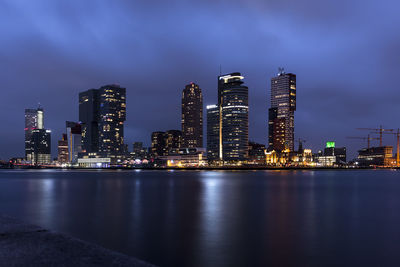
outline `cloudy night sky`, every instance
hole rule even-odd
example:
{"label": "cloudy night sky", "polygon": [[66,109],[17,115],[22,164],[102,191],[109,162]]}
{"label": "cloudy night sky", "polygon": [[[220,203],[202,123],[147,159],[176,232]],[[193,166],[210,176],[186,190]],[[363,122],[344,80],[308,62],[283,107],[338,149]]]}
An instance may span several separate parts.
{"label": "cloudy night sky", "polygon": [[[149,146],[151,131],[180,129],[180,111],[181,91],[188,82],[198,83],[203,91],[205,105],[217,103],[217,77],[221,64],[223,73],[240,71],[245,77],[245,83],[249,88],[250,113],[249,138],[264,145],[267,141],[267,110],[269,106],[270,78],[276,75],[279,66],[297,75],[297,110],[295,114],[295,138],[307,139],[306,146],[316,150],[323,148],[325,141],[334,140],[340,146],[348,146],[351,158],[357,149],[367,144],[361,140],[348,140],[345,136],[366,136],[367,132],[359,131],[356,127],[377,127],[381,124],[388,128],[400,128],[398,116],[400,109],[400,31],[399,3],[393,0],[371,1],[339,0],[332,1],[309,0],[221,0],[185,1],[49,0],[0,0],[0,80],[2,85],[0,103],[0,159],[24,156],[24,108],[36,108],[39,102],[45,110],[45,127],[52,130],[53,156],[56,157],[56,143],[64,131],[66,120],[78,120],[78,92],[116,82],[127,89],[127,120],[125,126],[125,141],[132,150],[132,141],[142,141]],[[387,135],[384,143],[394,145],[394,136]]]}

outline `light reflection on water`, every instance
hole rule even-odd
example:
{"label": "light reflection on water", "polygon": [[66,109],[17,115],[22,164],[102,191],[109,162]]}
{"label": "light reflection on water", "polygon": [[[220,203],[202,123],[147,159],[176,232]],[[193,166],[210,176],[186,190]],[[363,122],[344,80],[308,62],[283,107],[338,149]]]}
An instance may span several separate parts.
{"label": "light reflection on water", "polygon": [[400,181],[399,172],[385,171],[156,171],[143,170],[123,171],[78,171],[30,170],[26,171],[0,171],[0,212],[11,215],[41,226],[66,233],[151,262],[163,266],[264,266],[269,265],[292,266],[323,266],[327,263],[334,265],[387,265],[398,263],[397,254],[400,237]]}

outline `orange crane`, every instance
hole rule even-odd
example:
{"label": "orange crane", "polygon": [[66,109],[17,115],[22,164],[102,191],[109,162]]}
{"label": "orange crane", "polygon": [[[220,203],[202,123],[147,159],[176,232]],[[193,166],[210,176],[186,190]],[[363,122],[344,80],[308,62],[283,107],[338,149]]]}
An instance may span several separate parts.
{"label": "orange crane", "polygon": [[358,139],[367,140],[367,147],[369,150],[370,146],[370,140],[380,140],[380,138],[378,137],[370,137],[369,133],[367,136],[368,137],[347,137],[345,138],[352,139]]}
{"label": "orange crane", "polygon": [[382,137],[383,133],[386,132],[392,132],[395,130],[391,129],[384,129],[381,124],[380,128],[376,129],[378,128],[357,128],[357,130],[365,130],[374,131],[370,133],[379,134],[380,146],[381,147],[383,146]]}

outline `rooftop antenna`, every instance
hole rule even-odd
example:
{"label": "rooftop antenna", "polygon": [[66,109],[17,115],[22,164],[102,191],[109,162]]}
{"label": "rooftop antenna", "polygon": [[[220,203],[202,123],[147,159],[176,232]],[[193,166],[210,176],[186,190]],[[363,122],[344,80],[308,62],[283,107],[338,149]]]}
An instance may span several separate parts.
{"label": "rooftop antenna", "polygon": [[220,63],[220,76],[222,76],[222,65]]}
{"label": "rooftop antenna", "polygon": [[283,67],[279,67],[278,70],[278,76],[283,75],[281,74],[285,74],[284,69]]}

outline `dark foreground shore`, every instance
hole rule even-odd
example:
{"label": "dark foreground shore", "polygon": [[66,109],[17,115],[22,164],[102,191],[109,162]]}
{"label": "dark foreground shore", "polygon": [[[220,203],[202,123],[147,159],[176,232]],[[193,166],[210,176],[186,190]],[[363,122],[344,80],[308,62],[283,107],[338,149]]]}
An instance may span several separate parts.
{"label": "dark foreground shore", "polygon": [[150,264],[117,252],[112,251],[101,247],[63,234],[52,232],[37,226],[26,224],[8,216],[0,215],[0,266],[123,266],[146,267],[155,266]]}

